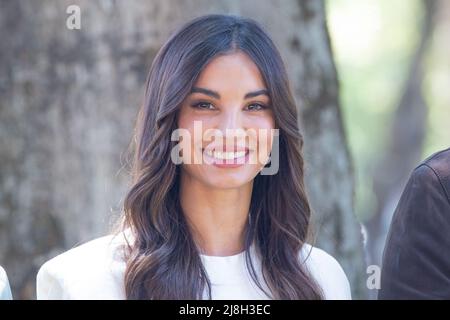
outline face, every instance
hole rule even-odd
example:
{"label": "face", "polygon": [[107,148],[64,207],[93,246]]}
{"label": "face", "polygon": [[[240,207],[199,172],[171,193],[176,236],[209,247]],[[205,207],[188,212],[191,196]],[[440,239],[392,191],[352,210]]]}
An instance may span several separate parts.
{"label": "face", "polygon": [[265,84],[258,68],[248,56],[241,52],[216,57],[204,68],[193,87],[191,92],[183,101],[178,116],[178,127],[180,131],[186,133],[179,144],[183,160],[182,173],[210,187],[219,188],[237,188],[252,182],[255,177],[267,162],[272,146],[273,136],[272,131],[275,127],[275,123],[269,95]]}

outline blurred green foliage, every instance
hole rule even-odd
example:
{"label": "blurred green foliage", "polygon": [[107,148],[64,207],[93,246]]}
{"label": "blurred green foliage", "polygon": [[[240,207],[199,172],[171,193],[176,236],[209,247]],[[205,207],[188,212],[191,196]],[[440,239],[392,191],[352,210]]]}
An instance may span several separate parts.
{"label": "blurred green foliage", "polygon": [[[340,82],[340,96],[346,134],[355,167],[356,191],[355,204],[358,218],[364,222],[374,210],[374,196],[371,183],[374,167],[389,141],[389,125],[403,91],[411,57],[418,44],[423,16],[423,5],[420,0],[327,0],[327,20]],[[449,24],[445,26],[437,25],[427,55],[425,66],[424,94],[429,108],[426,141],[422,157],[450,146],[450,42],[445,40],[450,34]],[[442,50],[445,45],[447,50]]]}

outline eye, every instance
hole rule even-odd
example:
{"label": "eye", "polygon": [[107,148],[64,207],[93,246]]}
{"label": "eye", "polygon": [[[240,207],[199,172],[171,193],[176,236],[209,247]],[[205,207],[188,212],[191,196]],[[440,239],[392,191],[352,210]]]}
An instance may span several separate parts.
{"label": "eye", "polygon": [[246,110],[253,111],[263,110],[268,108],[267,106],[259,103],[253,103],[249,105],[246,108]]}
{"label": "eye", "polygon": [[204,101],[200,102],[194,103],[193,102],[192,107],[197,108],[203,110],[213,110],[215,109],[213,105],[212,104],[208,102],[203,102]]}

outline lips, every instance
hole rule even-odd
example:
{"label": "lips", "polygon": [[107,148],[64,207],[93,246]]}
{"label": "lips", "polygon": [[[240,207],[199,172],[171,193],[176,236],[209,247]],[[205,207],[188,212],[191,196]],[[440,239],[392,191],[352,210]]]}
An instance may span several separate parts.
{"label": "lips", "polygon": [[222,148],[222,149],[209,148],[203,150],[204,155],[207,164],[212,164],[219,167],[224,168],[234,168],[242,165],[247,162],[250,151],[248,148],[244,148],[240,147],[239,148],[235,147],[233,152],[233,148],[229,148],[228,150]]}

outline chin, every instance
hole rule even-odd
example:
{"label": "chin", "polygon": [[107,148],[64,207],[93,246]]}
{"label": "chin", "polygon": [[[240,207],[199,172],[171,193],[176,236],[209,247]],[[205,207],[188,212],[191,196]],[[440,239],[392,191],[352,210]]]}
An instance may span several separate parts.
{"label": "chin", "polygon": [[248,170],[239,170],[231,171],[234,169],[218,169],[224,172],[216,170],[212,170],[215,172],[205,172],[202,178],[206,184],[214,188],[228,189],[239,188],[253,181],[257,173],[251,172]]}

